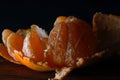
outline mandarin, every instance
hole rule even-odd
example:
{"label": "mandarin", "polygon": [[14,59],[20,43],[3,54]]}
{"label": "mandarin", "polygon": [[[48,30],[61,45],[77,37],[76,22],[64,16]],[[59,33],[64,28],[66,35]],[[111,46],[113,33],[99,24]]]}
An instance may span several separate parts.
{"label": "mandarin", "polygon": [[1,42],[0,45],[0,56],[1,56],[7,60],[14,63],[18,64],[18,62],[12,58],[9,54],[7,50],[7,46],[6,48]]}
{"label": "mandarin", "polygon": [[32,24],[31,29],[27,34],[24,40],[23,45],[22,52],[23,50],[24,56],[25,56],[29,58],[34,62],[36,63],[40,61],[44,62],[45,58],[44,60],[44,51],[46,47],[46,40],[44,40],[48,38],[47,37],[46,35],[48,34],[44,33],[46,32],[42,33],[38,26],[34,25],[33,26]]}
{"label": "mandarin", "polygon": [[2,40],[5,46],[7,45],[7,39],[10,34],[14,32],[8,29],[4,29],[2,33]]}
{"label": "mandarin", "polygon": [[11,34],[10,34],[7,40],[7,48],[9,55],[13,57],[14,60],[15,58],[16,62],[18,60],[14,57],[13,53],[14,55],[14,50],[21,51],[22,51],[23,44],[24,36],[18,35],[20,34],[13,33]]}
{"label": "mandarin", "polygon": [[41,71],[50,71],[54,69],[49,67],[47,62],[45,61],[44,54],[44,50],[45,50],[48,37],[48,36],[45,31],[40,28],[36,25],[32,25],[30,30],[27,33],[23,42],[23,46],[22,51],[24,52],[14,50],[16,51],[14,51],[14,55],[18,61],[19,61],[26,66],[34,70]]}
{"label": "mandarin", "polygon": [[55,22],[54,28],[51,31],[49,35],[48,41],[48,45],[46,51],[46,57],[47,55],[46,59],[49,60],[46,62],[48,62],[50,66],[55,67],[59,67],[72,66],[76,66],[76,62],[81,58],[85,58],[93,55],[96,50],[96,40],[93,34],[92,29],[90,25],[84,21],[80,19],[76,18],[72,16],[66,17],[60,16],[60,18],[59,16]]}

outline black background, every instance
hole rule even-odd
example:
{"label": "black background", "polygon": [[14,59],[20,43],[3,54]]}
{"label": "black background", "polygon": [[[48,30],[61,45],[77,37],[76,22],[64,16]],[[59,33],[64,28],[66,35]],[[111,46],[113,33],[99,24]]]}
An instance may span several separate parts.
{"label": "black background", "polygon": [[99,12],[111,14],[120,15],[120,2],[113,0],[19,0],[21,1],[15,0],[2,0],[4,1],[0,1],[0,32],[5,28],[9,28],[13,30],[14,31],[20,28],[30,28],[28,27],[32,24],[36,24],[39,25],[39,26],[44,28],[46,31],[50,31],[52,29],[53,25],[54,22],[57,17],[62,15],[67,16],[75,16],[79,18],[83,19],[91,24],[92,22],[92,17],[95,12]]}

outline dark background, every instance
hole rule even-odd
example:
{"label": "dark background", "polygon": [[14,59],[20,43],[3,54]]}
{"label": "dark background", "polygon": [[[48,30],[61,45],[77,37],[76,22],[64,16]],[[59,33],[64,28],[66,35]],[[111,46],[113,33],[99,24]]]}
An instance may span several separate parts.
{"label": "dark background", "polygon": [[32,24],[36,24],[48,31],[50,31],[52,29],[53,25],[54,22],[57,17],[62,15],[67,16],[71,16],[69,15],[75,16],[77,17],[85,20],[91,24],[92,22],[92,17],[95,12],[100,12],[104,13],[120,15],[120,2],[113,0],[19,0],[21,1],[15,0],[2,0],[4,1],[0,1],[0,32],[5,28],[9,28],[13,30],[14,31],[20,28],[30,28],[28,27]]}

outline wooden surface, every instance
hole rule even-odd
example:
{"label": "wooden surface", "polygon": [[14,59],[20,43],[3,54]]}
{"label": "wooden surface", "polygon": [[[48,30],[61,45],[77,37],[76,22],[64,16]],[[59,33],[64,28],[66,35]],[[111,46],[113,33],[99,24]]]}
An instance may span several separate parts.
{"label": "wooden surface", "polygon": [[[120,80],[120,57],[118,56],[116,57],[112,57],[104,59],[86,67],[73,70],[65,79],[66,80]],[[55,72],[40,72],[34,71],[22,65],[13,64],[13,63],[7,61],[2,58],[0,58],[0,80],[48,80],[48,78],[53,77]]]}

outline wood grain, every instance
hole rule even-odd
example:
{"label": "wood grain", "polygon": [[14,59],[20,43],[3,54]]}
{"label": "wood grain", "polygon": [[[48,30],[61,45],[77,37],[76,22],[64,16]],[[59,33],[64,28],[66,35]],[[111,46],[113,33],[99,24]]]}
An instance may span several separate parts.
{"label": "wood grain", "polygon": [[[65,79],[66,80],[120,80],[120,53],[119,55],[120,51],[119,48],[120,46],[119,44],[113,45],[114,46],[107,48],[110,50],[106,53],[110,53],[110,54],[104,57],[98,61],[97,61],[93,64],[91,64],[87,66],[77,69],[73,70]],[[41,72],[32,70],[22,65],[15,64],[10,62],[6,60],[1,57],[0,58],[0,80],[48,80],[48,78],[53,78],[55,73],[54,71],[52,72]]]}
{"label": "wood grain", "polygon": [[1,58],[0,59],[0,80],[2,79],[6,80],[5,78],[8,78],[7,80],[9,80],[9,79],[12,80],[15,78],[15,79],[19,80],[23,79],[21,80],[34,80],[32,79],[37,80],[38,79],[45,80],[50,77],[53,77],[54,76],[54,72],[42,72],[34,71],[22,65],[20,65],[14,64],[5,60]]}
{"label": "wood grain", "polygon": [[[112,57],[114,56],[107,58],[106,58],[99,61],[91,65],[81,68],[73,70],[65,79],[66,80],[103,80],[101,79],[106,80],[120,80],[120,58],[117,56]],[[12,64],[14,63],[9,62],[4,59],[0,57],[0,80],[48,80],[48,78],[54,77],[54,73],[56,72],[42,72],[34,71],[22,65]]]}

